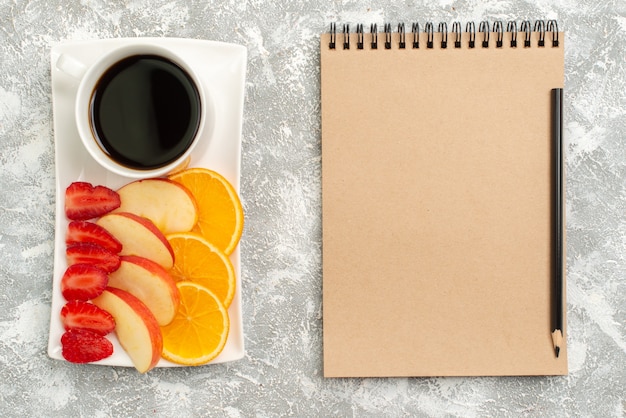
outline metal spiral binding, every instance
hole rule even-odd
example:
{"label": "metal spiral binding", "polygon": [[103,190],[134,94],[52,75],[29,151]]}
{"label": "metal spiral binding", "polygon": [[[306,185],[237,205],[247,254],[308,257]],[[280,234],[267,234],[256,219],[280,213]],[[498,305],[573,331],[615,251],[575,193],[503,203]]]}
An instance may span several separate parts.
{"label": "metal spiral binding", "polygon": [[433,44],[434,32],[433,25],[430,21],[425,24],[425,31],[427,35],[427,46],[428,50],[433,48]]}
{"label": "metal spiral binding", "polygon": [[329,49],[335,49],[336,47],[336,25],[335,23],[331,23],[330,26],[330,34]]}
{"label": "metal spiral binding", "polygon": [[385,35],[385,49],[391,49],[391,23],[385,23],[384,29]]}
{"label": "metal spiral binding", "polygon": [[349,24],[344,24],[343,27],[343,49],[350,49],[350,41]]}
{"label": "metal spiral binding", "polygon": [[385,39],[385,49],[391,49],[391,24],[388,24],[388,23],[384,25]]}
{"label": "metal spiral binding", "polygon": [[489,32],[490,34],[489,26],[489,22],[487,21],[482,21],[479,26],[479,32],[483,32],[483,36],[482,47],[484,48],[488,48],[489,46]]}
{"label": "metal spiral binding", "polygon": [[419,47],[419,23],[416,22],[412,24],[413,42],[413,47],[414,49],[418,49]]}
{"label": "metal spiral binding", "polygon": [[521,30],[525,33],[524,42],[524,47],[530,47],[531,45],[531,25],[530,21],[526,20],[522,22],[521,26]]}
{"label": "metal spiral binding", "polygon": [[538,46],[540,47],[544,47],[545,45],[545,25],[544,21],[540,20],[539,20],[535,22],[534,30],[535,32],[539,32],[540,38],[539,36]]}
{"label": "metal spiral binding", "polygon": [[405,49],[406,45],[405,34],[405,28],[404,23],[399,23],[398,26],[398,32],[400,36],[399,41],[399,48],[401,49]]}
{"label": "metal spiral binding", "polygon": [[[527,48],[532,46],[532,32],[540,34],[537,40],[537,47],[545,47],[546,41],[546,33],[550,34],[552,47],[560,47],[558,24],[556,20],[550,20],[546,21],[540,20],[535,21],[533,27],[530,21],[524,19],[521,24],[519,32],[517,22],[508,20],[505,31],[502,21],[495,21],[491,29],[488,21],[480,21],[478,32],[482,33],[481,48],[489,48],[490,40],[490,33],[494,33],[496,48],[503,48],[505,32],[510,34],[510,48],[516,48],[518,44],[518,34],[523,31],[523,46]],[[462,48],[462,27],[460,22],[454,21],[452,27],[454,48]],[[466,23],[465,31],[468,35],[467,46],[475,49],[476,41],[476,28],[475,23],[470,21]],[[432,22],[426,22],[424,29],[426,36],[426,46],[429,50],[434,48],[434,26]],[[412,42],[412,49],[420,49],[420,23],[415,22],[411,24]],[[448,44],[448,27],[446,22],[439,22],[437,32],[441,34],[441,41],[440,48],[446,49]],[[392,24],[386,23],[384,27],[384,48],[388,50],[393,48]],[[404,23],[399,23],[397,27],[398,38],[397,49],[406,49],[406,32]],[[365,46],[364,24],[357,24],[356,35],[356,42],[357,50],[363,50]],[[350,49],[350,24],[343,24],[342,31],[342,43],[343,49]],[[337,23],[330,23],[330,30],[329,49],[337,49]],[[373,22],[370,26],[371,40],[370,49],[378,49],[378,26]]]}
{"label": "metal spiral binding", "polygon": [[457,21],[453,22],[452,29],[452,30],[455,34],[455,39],[454,44],[455,48],[461,48],[462,35],[461,28],[461,23]]}
{"label": "metal spiral binding", "polygon": [[515,48],[517,47],[517,23],[514,21],[509,21],[507,24],[507,32],[511,33],[510,47]]}
{"label": "metal spiral binding", "polygon": [[364,41],[363,26],[362,24],[358,24],[357,27],[357,49],[361,50],[364,46]]}
{"label": "metal spiral binding", "polygon": [[447,41],[448,37],[447,24],[444,22],[440,22],[438,28],[438,33],[439,31],[442,35],[441,46],[442,50],[447,48]]}
{"label": "metal spiral binding", "polygon": [[559,45],[559,39],[558,24],[556,20],[549,20],[547,24],[547,30],[551,32],[552,34],[552,46],[554,47],[558,47]]}
{"label": "metal spiral binding", "polygon": [[370,31],[372,35],[371,45],[371,49],[377,49],[378,43],[378,37],[377,24],[373,23],[375,24],[371,24],[370,29]]}
{"label": "metal spiral binding", "polygon": [[469,43],[468,45],[470,49],[475,47],[475,41],[476,35],[475,26],[474,22],[468,22],[466,25],[466,32],[468,32],[470,36]]}
{"label": "metal spiral binding", "polygon": [[503,25],[501,21],[495,21],[493,25],[493,32],[496,33],[496,47],[498,48],[502,48],[503,44]]}

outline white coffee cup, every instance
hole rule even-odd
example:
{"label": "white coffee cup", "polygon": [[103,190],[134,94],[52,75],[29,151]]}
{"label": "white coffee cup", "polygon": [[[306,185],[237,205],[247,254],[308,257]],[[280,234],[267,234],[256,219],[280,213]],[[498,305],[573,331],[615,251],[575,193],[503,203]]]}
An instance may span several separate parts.
{"label": "white coffee cup", "polygon": [[[202,136],[207,134],[213,123],[213,108],[210,98],[203,87],[201,79],[188,63],[169,49],[147,42],[138,42],[116,48],[103,55],[92,64],[85,64],[78,58],[65,54],[60,55],[55,63],[57,69],[79,80],[75,103],[75,114],[76,126],[82,143],[93,159],[107,170],[122,176],[133,178],[147,178],[165,175],[187,161]],[[180,146],[172,157],[151,166],[124,162],[104,146],[98,135],[93,116],[94,95],[104,77],[109,77],[110,71],[119,63],[127,59],[134,59],[141,56],[161,59],[180,68],[187,77],[188,84],[196,95],[198,109],[194,108],[194,117],[190,116],[190,126],[185,137],[184,146]],[[129,134],[126,143],[132,141],[133,136]],[[140,124],[132,127],[135,131],[141,128]],[[137,148],[134,152],[139,156],[141,148]],[[132,118],[125,118],[132,121]]]}

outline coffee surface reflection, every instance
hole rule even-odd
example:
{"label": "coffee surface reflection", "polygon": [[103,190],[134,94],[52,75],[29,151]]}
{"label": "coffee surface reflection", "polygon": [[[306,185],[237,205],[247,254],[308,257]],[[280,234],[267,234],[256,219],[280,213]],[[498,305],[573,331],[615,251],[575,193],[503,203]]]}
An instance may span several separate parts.
{"label": "coffee surface reflection", "polygon": [[175,63],[165,58],[154,55],[134,55],[121,60],[109,68],[98,81],[92,95],[90,106],[90,121],[93,134],[102,150],[112,159],[123,165],[135,169],[146,170],[162,167],[174,161],[188,149],[198,131],[201,117],[200,96],[197,87],[187,72]]}

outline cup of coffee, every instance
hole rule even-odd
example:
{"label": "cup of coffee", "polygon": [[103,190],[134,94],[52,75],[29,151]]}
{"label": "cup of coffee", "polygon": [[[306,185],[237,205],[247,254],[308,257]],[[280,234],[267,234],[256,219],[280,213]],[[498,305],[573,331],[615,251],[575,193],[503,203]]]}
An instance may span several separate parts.
{"label": "cup of coffee", "polygon": [[133,178],[146,178],[167,174],[187,160],[206,128],[208,116],[212,109],[200,79],[191,67],[182,59],[169,49],[149,43],[136,43],[117,48],[103,55],[94,63],[87,66],[74,57],[62,55],[57,60],[56,68],[80,80],[76,94],[75,111],[76,126],[82,142],[89,153],[101,166],[116,174]]}

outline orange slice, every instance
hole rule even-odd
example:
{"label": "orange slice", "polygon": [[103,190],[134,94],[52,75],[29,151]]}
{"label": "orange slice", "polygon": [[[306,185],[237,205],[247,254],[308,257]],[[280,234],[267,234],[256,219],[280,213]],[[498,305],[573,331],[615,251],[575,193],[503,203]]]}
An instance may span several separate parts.
{"label": "orange slice", "polygon": [[223,176],[216,172],[205,168],[191,168],[172,174],[169,178],[184,185],[194,196],[198,205],[198,222],[193,230],[221,249],[226,255],[230,255],[236,247],[243,231],[244,217],[242,205],[235,189]]}
{"label": "orange slice", "polygon": [[162,354],[163,358],[176,363],[186,365],[199,365],[207,363],[217,357],[224,347],[228,336],[230,323],[226,309],[214,293],[202,286],[192,282],[178,282],[177,286],[181,296],[179,308],[173,322],[161,328],[163,339],[163,349]]}
{"label": "orange slice", "polygon": [[201,236],[194,233],[176,233],[166,236],[174,252],[174,267],[169,271],[176,281],[191,281],[205,287],[215,294],[227,309],[230,305],[233,299],[236,286],[233,266],[230,260],[221,250]]}

